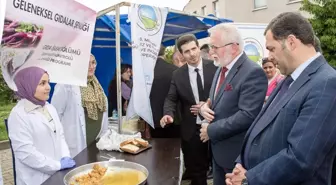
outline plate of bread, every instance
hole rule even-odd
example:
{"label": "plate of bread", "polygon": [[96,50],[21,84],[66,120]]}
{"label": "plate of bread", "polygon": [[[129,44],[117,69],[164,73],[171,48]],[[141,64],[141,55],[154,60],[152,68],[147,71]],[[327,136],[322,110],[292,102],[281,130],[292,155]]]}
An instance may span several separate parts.
{"label": "plate of bread", "polygon": [[125,152],[133,154],[137,154],[142,152],[152,147],[153,146],[149,144],[149,142],[141,138],[131,138],[126,140],[121,143],[120,144],[120,149]]}

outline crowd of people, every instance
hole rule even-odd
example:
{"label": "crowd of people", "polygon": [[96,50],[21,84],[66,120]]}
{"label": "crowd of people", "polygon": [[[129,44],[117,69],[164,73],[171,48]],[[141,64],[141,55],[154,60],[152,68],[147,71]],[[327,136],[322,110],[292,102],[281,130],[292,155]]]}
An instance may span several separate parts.
{"label": "crowd of people", "polygon": [[[155,128],[150,129],[151,138],[181,138],[181,147],[183,154],[185,169],[182,179],[191,181],[191,185],[207,185],[207,178],[213,178],[214,185],[331,185],[333,164],[336,153],[336,128],[334,122],[336,118],[336,72],[327,62],[321,52],[320,44],[309,21],[299,14],[288,12],[281,14],[273,19],[265,30],[266,46],[269,51],[268,57],[262,60],[262,67],[248,58],[244,50],[244,41],[237,28],[230,24],[220,24],[209,29],[210,39],[208,44],[201,46],[195,36],[191,34],[180,36],[177,40],[172,64],[165,62],[164,49],[162,45],[154,70],[154,78],[150,98]],[[75,166],[74,157],[91,143],[96,141],[107,130],[108,119],[117,108],[116,77],[111,80],[107,96],[95,75],[95,70],[98,64],[95,57],[91,55],[88,70],[87,87],[57,84],[50,105],[47,101],[50,93],[49,76],[46,70],[36,67],[28,67],[15,74],[16,93],[20,100],[11,112],[8,121],[8,132],[15,158],[16,185],[32,184],[36,185],[41,184],[55,172]],[[123,111],[125,116],[132,89],[132,70],[130,65],[121,65],[121,87]]]}
{"label": "crowd of people", "polygon": [[[174,55],[178,69],[172,72],[169,90],[160,92],[167,94],[163,103],[163,111],[160,125],[163,129],[168,128],[176,122],[176,116],[179,116],[181,144],[184,157],[185,170],[182,179],[187,179],[191,181],[191,185],[207,185],[207,180],[212,170],[214,185],[263,185],[332,184],[333,163],[336,152],[335,144],[336,138],[334,122],[336,118],[336,109],[335,105],[336,95],[336,72],[327,62],[322,54],[320,43],[309,21],[299,14],[288,12],[279,15],[271,21],[265,31],[266,46],[269,51],[268,57],[262,60],[262,68],[250,60],[244,51],[244,42],[236,27],[226,24],[219,24],[209,30],[210,40],[208,45],[199,46],[197,39],[192,35],[181,36],[176,43],[177,51]],[[184,60],[186,64],[182,65],[179,62]],[[209,63],[208,58],[214,61]],[[208,165],[211,159],[213,164]]]}

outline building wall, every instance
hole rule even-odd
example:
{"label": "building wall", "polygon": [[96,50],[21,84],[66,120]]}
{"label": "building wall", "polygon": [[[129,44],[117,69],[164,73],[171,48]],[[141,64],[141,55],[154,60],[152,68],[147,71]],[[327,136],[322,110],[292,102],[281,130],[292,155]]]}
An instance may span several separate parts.
{"label": "building wall", "polygon": [[[283,12],[292,11],[298,11],[301,5],[301,1],[297,0],[289,2],[291,0],[266,0],[267,4],[266,7],[261,8],[257,9],[254,8],[254,0],[218,0],[218,7],[219,17],[222,17],[231,19],[235,22],[258,23],[268,23],[273,18],[279,14]],[[190,0],[188,4],[185,6],[184,11],[188,12],[192,12],[197,11],[197,14],[202,14],[202,7],[206,6],[206,14],[210,14],[210,13],[214,14],[213,5],[214,0]],[[303,11],[302,15],[308,16],[308,14]]]}

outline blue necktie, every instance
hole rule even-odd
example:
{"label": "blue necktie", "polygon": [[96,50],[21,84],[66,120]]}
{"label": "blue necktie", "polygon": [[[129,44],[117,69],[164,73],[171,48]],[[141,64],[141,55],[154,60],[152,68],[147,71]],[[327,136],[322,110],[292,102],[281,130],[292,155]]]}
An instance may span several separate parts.
{"label": "blue necktie", "polygon": [[276,106],[283,96],[287,91],[291,83],[294,81],[292,77],[290,75],[286,77],[283,82],[281,88],[275,98],[271,104],[272,108],[274,106]]}

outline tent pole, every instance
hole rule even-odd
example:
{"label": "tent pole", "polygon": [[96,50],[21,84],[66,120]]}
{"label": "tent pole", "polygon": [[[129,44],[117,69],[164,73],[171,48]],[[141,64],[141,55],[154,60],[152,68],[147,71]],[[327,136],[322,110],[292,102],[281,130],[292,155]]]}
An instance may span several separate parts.
{"label": "tent pole", "polygon": [[117,87],[117,102],[118,110],[117,108],[118,114],[118,133],[121,134],[122,132],[122,110],[121,91],[121,69],[120,50],[120,8],[119,4],[115,6],[116,14],[116,20],[115,18],[116,23],[115,24],[116,28],[115,32],[116,44],[116,67]]}
{"label": "tent pole", "polygon": [[102,10],[97,13],[97,19],[102,16],[111,12],[117,9],[118,7],[120,11],[120,7],[127,6],[131,6],[131,3],[127,2],[122,2],[117,4]]}

